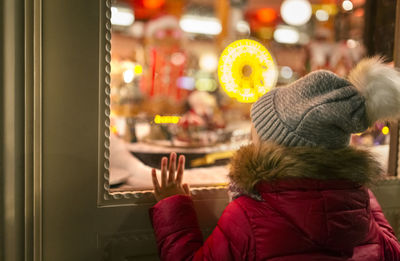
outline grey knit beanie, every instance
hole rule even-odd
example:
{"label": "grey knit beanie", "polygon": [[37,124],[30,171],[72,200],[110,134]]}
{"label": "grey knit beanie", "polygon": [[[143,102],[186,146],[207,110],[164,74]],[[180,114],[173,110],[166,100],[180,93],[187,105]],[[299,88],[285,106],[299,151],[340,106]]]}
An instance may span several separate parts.
{"label": "grey knit beanie", "polygon": [[[392,117],[398,117],[400,113],[400,74],[395,70],[384,64],[378,57],[362,61],[350,74],[349,81],[339,77],[331,72],[322,70],[311,73],[289,85],[284,87],[279,87],[270,91],[263,96],[251,107],[251,118],[257,132],[263,141],[271,141],[286,146],[320,146],[334,149],[348,146],[351,134],[364,131],[377,120]],[[375,111],[382,112],[377,116]]]}

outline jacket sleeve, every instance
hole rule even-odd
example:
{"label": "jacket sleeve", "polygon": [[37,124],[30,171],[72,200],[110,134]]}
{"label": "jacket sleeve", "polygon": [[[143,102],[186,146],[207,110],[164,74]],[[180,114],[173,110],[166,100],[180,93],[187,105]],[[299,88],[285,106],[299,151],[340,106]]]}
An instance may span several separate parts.
{"label": "jacket sleeve", "polygon": [[150,209],[150,215],[155,233],[159,253],[161,260],[172,260],[176,261],[185,260],[252,260],[253,244],[251,230],[248,220],[239,205],[233,202],[228,205],[218,222],[217,226],[212,233],[203,244],[203,238],[197,220],[196,213],[193,206],[193,202],[190,197],[181,195],[176,195],[160,201],[154,207]]}
{"label": "jacket sleeve", "polygon": [[381,208],[376,198],[373,193],[369,189],[370,202],[371,212],[375,221],[377,229],[379,236],[380,243],[382,246],[383,253],[382,254],[385,258],[385,260],[400,260],[400,244],[394,233],[393,229],[385,218]]}

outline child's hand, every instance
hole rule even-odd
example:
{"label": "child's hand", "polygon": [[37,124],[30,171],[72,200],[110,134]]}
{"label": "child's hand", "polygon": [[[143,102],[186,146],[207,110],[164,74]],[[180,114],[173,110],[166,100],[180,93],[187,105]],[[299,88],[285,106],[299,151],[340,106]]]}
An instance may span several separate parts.
{"label": "child's hand", "polygon": [[[161,161],[161,187],[157,178],[155,169],[152,169],[152,179],[154,188],[154,192],[156,200],[159,201],[170,196],[177,195],[190,195],[190,192],[188,184],[182,184],[183,171],[184,171],[185,158],[182,154],[179,158],[176,177],[175,178],[176,166],[176,159],[177,155],[174,152],[170,154],[170,159],[168,171],[167,169],[168,161],[167,157],[163,157]],[[166,172],[169,171],[169,177]]]}

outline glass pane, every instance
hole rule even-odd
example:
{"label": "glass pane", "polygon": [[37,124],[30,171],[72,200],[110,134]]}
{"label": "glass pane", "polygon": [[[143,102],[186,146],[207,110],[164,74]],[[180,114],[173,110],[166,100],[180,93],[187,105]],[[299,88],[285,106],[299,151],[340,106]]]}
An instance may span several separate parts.
{"label": "glass pane", "polygon": [[[367,12],[372,12],[365,0],[342,1],[328,0],[299,1],[301,5],[294,9],[282,1],[240,0],[206,0],[119,0],[113,3],[112,14],[111,109],[111,163],[110,186],[115,191],[151,189],[150,168],[159,168],[161,158],[173,151],[186,156],[185,181],[193,187],[222,185],[227,183],[228,163],[231,156],[239,147],[250,142],[250,110],[252,103],[259,95],[268,90],[268,84],[279,86],[288,84],[314,70],[328,69],[343,77],[371,50],[365,31]],[[257,95],[247,92],[243,86],[236,86],[240,93],[234,95],[221,85],[218,75],[218,63],[221,54],[228,45],[238,39],[252,39],[263,45],[276,65],[260,67],[262,76]],[[387,162],[389,135],[388,123],[382,123],[365,132],[354,135],[351,140],[351,144],[371,149],[383,163]],[[256,75],[254,68],[243,66],[238,74]],[[394,39],[389,34],[388,39]]]}

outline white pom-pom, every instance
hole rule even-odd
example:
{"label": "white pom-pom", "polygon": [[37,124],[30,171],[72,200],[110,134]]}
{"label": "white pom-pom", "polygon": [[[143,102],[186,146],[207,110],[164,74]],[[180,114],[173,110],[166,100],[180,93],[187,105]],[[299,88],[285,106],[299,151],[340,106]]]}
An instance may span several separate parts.
{"label": "white pom-pom", "polygon": [[400,72],[386,64],[384,64],[382,58],[376,57],[363,59],[350,73],[349,76],[349,80],[365,98],[367,117],[370,125],[379,120],[386,120],[400,118]]}

